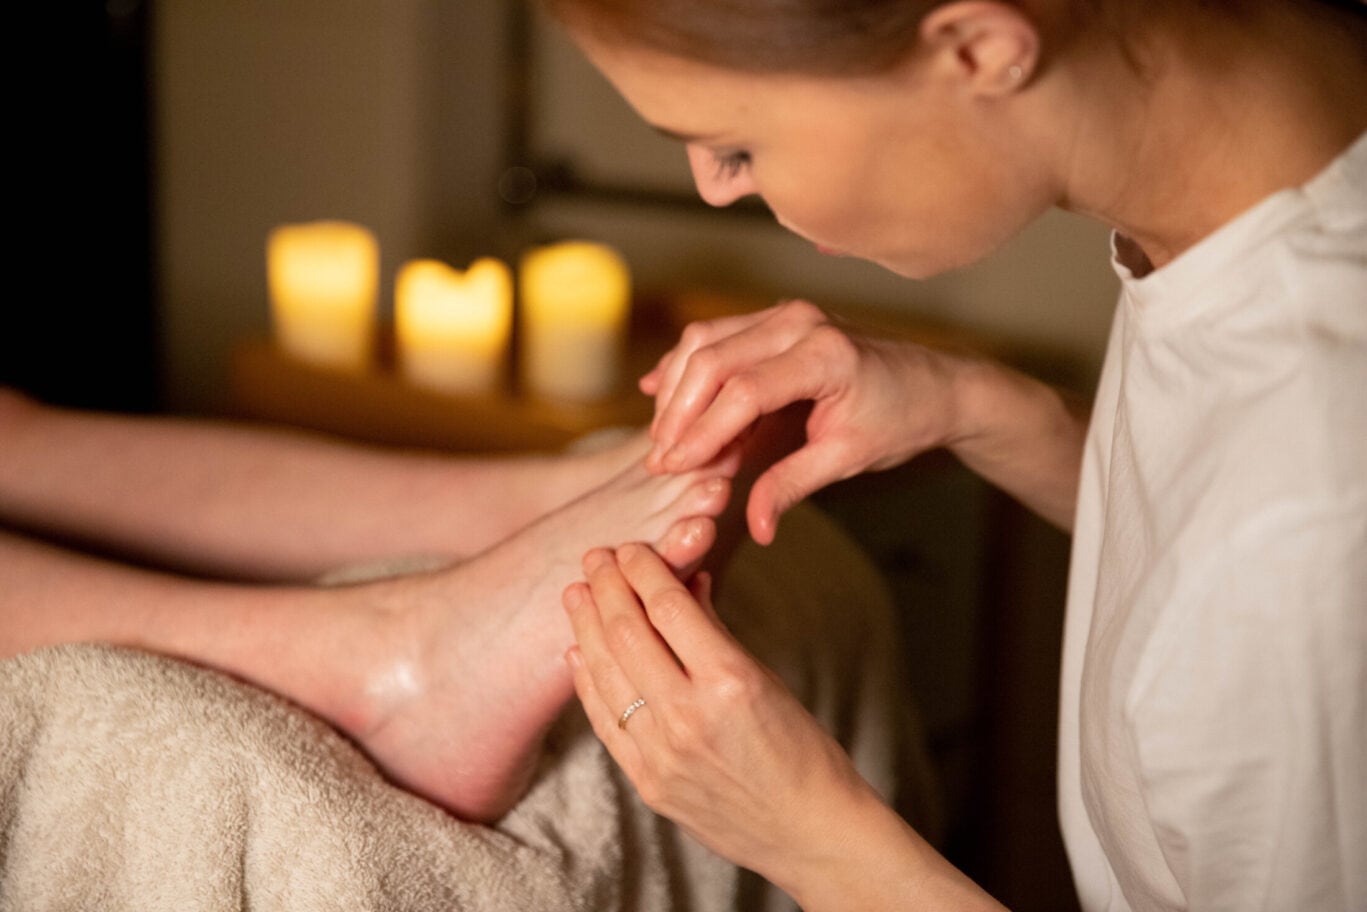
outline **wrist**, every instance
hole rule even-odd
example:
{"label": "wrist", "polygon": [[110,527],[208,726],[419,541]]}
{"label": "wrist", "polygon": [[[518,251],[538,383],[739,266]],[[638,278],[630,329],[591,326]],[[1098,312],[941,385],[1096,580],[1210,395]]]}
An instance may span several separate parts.
{"label": "wrist", "polygon": [[774,881],[807,912],[835,912],[847,909],[873,910],[893,908],[888,902],[904,893],[903,887],[910,887],[916,878],[914,855],[904,833],[905,824],[870,790],[864,794],[853,795],[822,822],[819,838],[823,841],[805,856],[790,875]]}
{"label": "wrist", "polygon": [[955,452],[981,446],[999,433],[1009,414],[1010,402],[1022,378],[999,363],[982,358],[961,356],[946,356],[946,370],[951,416],[944,446]]}
{"label": "wrist", "polygon": [[973,357],[925,347],[919,343],[873,337],[862,340],[868,366],[860,382],[864,388],[878,391],[878,395],[860,406],[859,413],[864,421],[876,416],[868,434],[874,443],[871,461],[862,468],[878,470],[894,467],[919,454],[936,448],[951,447],[972,434],[976,423],[964,410],[978,399],[973,391],[980,382],[981,369]]}
{"label": "wrist", "polygon": [[1000,363],[985,358],[957,358],[951,381],[953,409],[955,416],[946,444],[950,450],[972,462],[974,456],[1014,458],[1017,446],[1024,437],[1052,436],[1074,429],[1077,418],[1067,406],[1058,390],[1043,382]]}
{"label": "wrist", "polygon": [[866,785],[860,792],[849,795],[836,818],[828,820],[823,829],[823,849],[809,853],[786,880],[775,880],[806,912],[878,912],[882,910],[1000,910],[1000,906],[952,865]]}
{"label": "wrist", "polygon": [[1087,425],[1087,403],[1070,398],[1056,388],[1003,365],[985,360],[965,362],[955,376],[956,427],[947,448],[966,466],[1062,529],[1071,527]]}

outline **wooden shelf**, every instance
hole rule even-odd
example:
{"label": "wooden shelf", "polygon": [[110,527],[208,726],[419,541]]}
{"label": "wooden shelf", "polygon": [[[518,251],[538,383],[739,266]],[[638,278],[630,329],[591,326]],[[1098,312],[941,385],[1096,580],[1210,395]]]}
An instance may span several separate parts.
{"label": "wooden shelf", "polygon": [[[405,381],[393,368],[392,340],[382,339],[376,366],[363,375],[320,368],[295,360],[267,339],[248,340],[234,349],[230,370],[231,409],[236,417],[295,426],[387,445],[473,452],[506,452],[557,449],[590,432],[610,427],[643,425],[651,419],[652,403],[635,389],[635,382],[675,343],[686,323],[760,309],[771,301],[705,293],[639,299],[635,304],[620,388],[605,402],[581,405],[543,401],[507,391],[485,397],[460,397],[422,389]],[[867,327],[934,346],[973,347],[1000,357],[1009,355],[1000,346],[983,338],[932,326],[894,314],[837,308],[833,312]]]}
{"label": "wooden shelf", "polygon": [[487,396],[465,397],[423,389],[408,382],[394,370],[392,339],[381,339],[376,367],[362,374],[324,369],[300,362],[283,352],[271,340],[257,339],[240,344],[233,353],[230,374],[231,403],[237,417],[286,424],[388,445],[472,452],[544,451],[557,449],[586,434],[609,427],[640,426],[650,420],[652,403],[635,389],[635,379],[649,369],[677,338],[676,330],[657,301],[637,301],[619,389],[607,400],[591,404],[550,402],[504,390]]}
{"label": "wooden shelf", "polygon": [[543,402],[506,393],[477,398],[448,395],[415,387],[395,374],[378,370],[362,375],[320,369],[291,358],[270,341],[254,340],[236,348],[231,368],[232,401],[238,417],[291,425],[389,445],[463,451],[516,451],[556,449],[591,431],[614,426],[638,426],[649,421],[652,406],[645,396],[624,392],[600,404],[574,405]]}

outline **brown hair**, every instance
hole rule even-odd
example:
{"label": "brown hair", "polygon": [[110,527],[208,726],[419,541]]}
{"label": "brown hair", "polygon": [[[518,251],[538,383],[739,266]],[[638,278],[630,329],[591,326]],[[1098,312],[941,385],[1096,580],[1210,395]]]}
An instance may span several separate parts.
{"label": "brown hair", "polygon": [[798,72],[823,75],[876,73],[893,67],[916,43],[919,21],[941,0],[541,0],[550,13],[568,26],[582,28],[608,41],[621,41],[724,68],[756,72]]}
{"label": "brown hair", "polygon": [[[569,27],[580,28],[607,41],[625,43],[729,69],[754,72],[785,72],[818,75],[867,75],[889,70],[916,45],[921,18],[946,0],[539,0],[549,13]],[[1116,41],[1134,69],[1144,70],[1131,41],[1137,26],[1167,9],[1191,0],[1144,0],[1138,3],[1109,0],[1067,0],[1061,5],[1073,27],[1090,22]],[[1292,4],[1313,12],[1316,8],[1350,14],[1343,19],[1367,20],[1367,0],[1301,0]],[[1197,6],[1238,18],[1245,4],[1262,0],[1198,0]]]}

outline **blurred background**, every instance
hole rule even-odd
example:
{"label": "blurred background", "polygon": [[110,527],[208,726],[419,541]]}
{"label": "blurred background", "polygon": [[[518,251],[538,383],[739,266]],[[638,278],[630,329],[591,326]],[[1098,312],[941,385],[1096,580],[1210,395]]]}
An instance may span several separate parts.
{"label": "blurred background", "polygon": [[[903,320],[961,329],[1005,346],[1049,378],[1087,392],[1099,367],[1116,291],[1104,229],[1063,213],[1050,214],[986,262],[930,281],[912,283],[857,261],[828,259],[780,229],[760,206],[714,212],[693,199],[682,150],[643,126],[553,27],[516,0],[228,0],[207,4],[188,0],[80,2],[54,5],[30,34],[36,61],[18,102],[28,126],[14,139],[18,288],[0,348],[0,380],[52,402],[94,408],[213,416],[236,415],[230,375],[236,346],[270,335],[265,266],[266,234],[278,224],[332,217],[362,223],[380,238],[383,290],[408,258],[437,257],[461,268],[483,254],[513,259],[533,242],[570,237],[603,240],[623,252],[639,289],[665,293],[704,291],[762,300],[793,297],[879,309]],[[1053,817],[1053,703],[1067,541],[956,470],[944,468],[873,488],[850,484],[823,501],[875,553],[907,611],[911,682],[945,779],[948,852],[1017,908],[1065,908],[1072,902]]]}

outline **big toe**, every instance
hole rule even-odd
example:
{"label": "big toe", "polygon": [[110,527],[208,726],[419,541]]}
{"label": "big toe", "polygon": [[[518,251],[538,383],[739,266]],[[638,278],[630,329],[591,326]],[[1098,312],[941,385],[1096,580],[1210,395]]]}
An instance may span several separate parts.
{"label": "big toe", "polygon": [[717,524],[711,517],[698,515],[675,522],[655,545],[655,550],[673,569],[680,578],[686,578],[698,568],[717,539]]}

